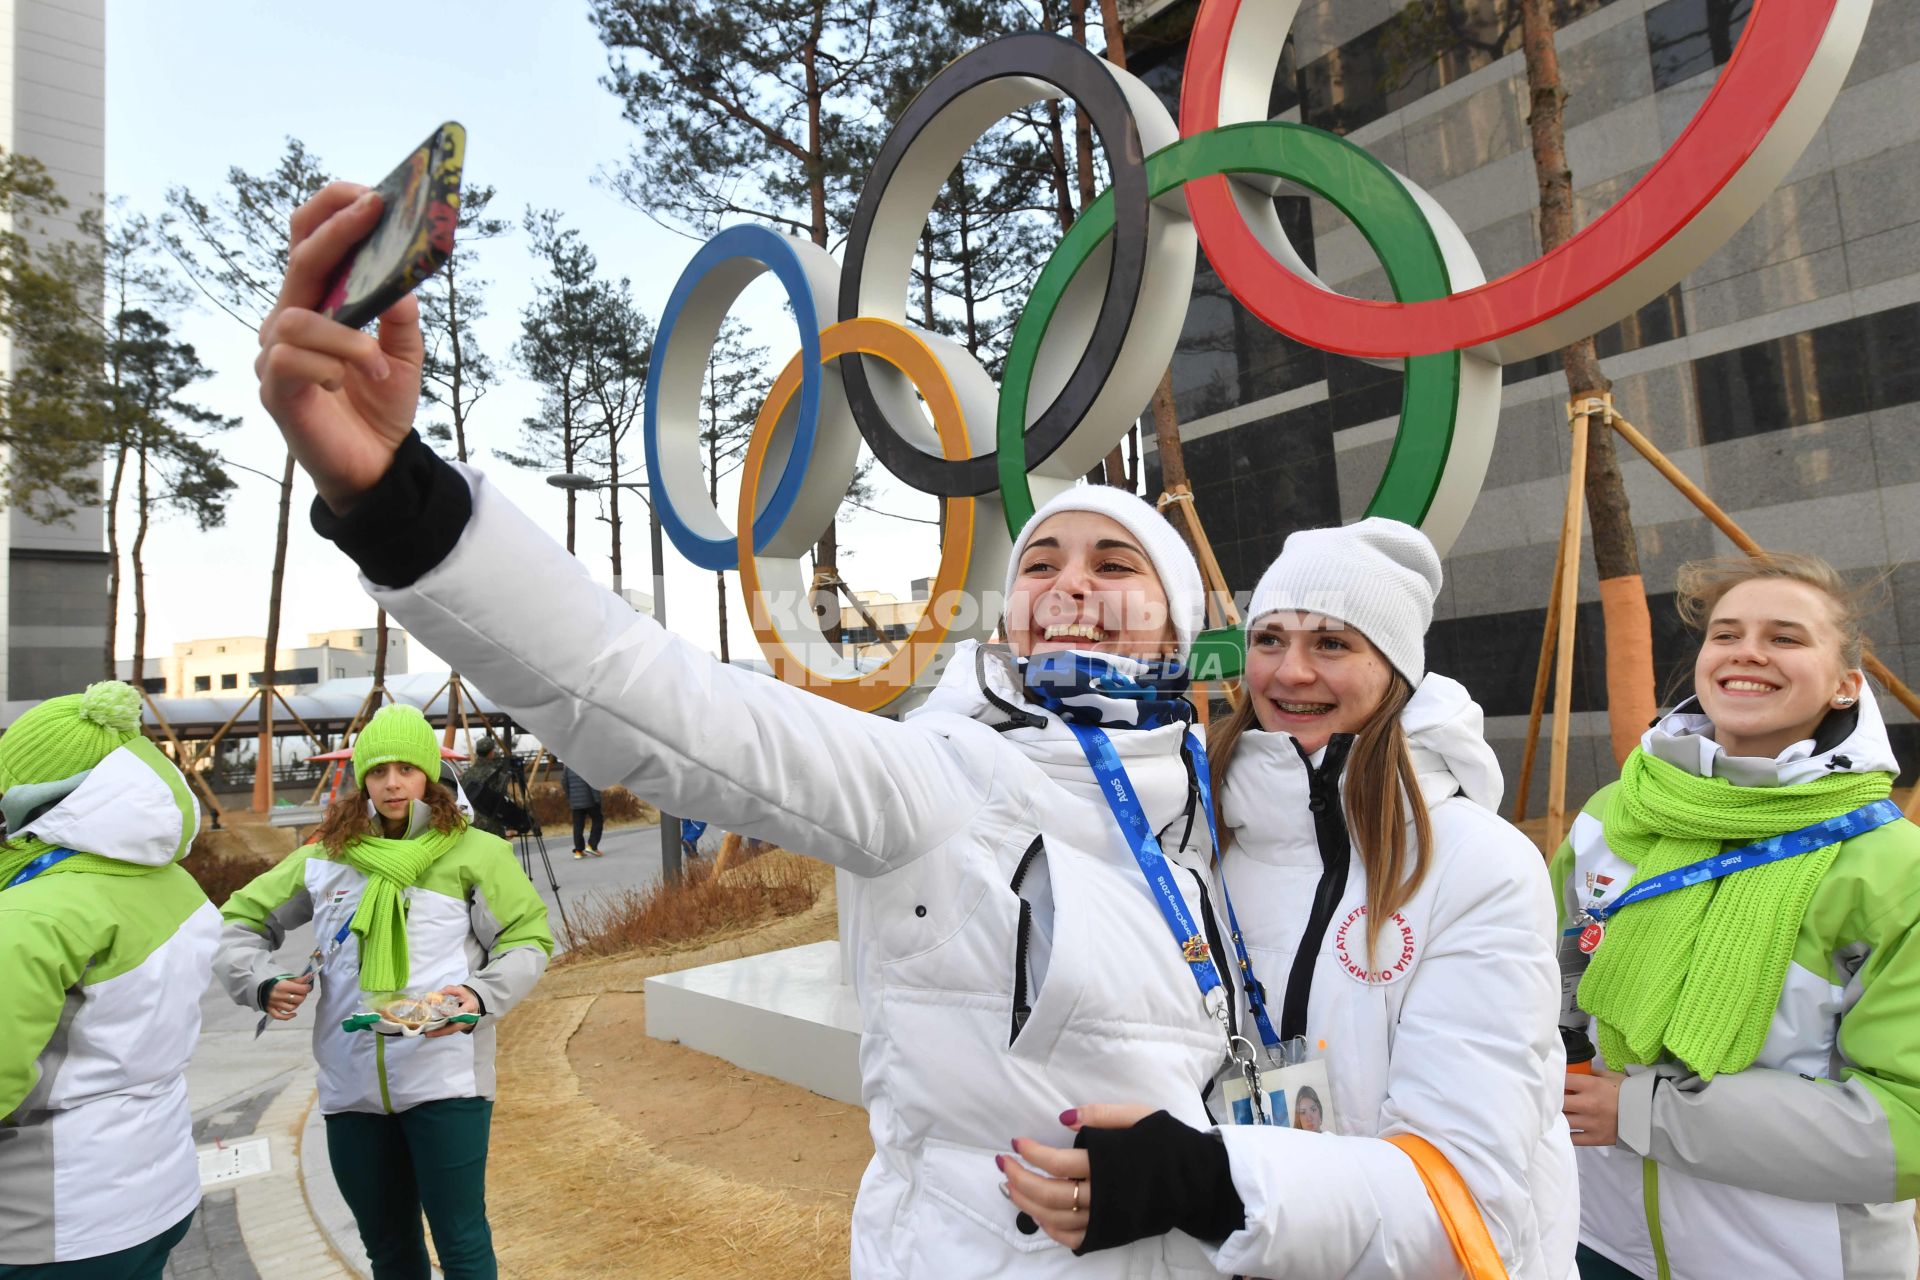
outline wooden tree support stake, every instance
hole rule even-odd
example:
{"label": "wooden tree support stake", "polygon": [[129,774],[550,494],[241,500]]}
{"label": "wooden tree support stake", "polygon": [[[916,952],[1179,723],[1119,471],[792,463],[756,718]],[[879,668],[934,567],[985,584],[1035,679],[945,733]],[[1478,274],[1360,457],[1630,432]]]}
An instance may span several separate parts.
{"label": "wooden tree support stake", "polygon": [[1573,416],[1568,494],[1563,519],[1559,563],[1556,573],[1558,590],[1555,635],[1556,660],[1552,740],[1550,750],[1546,848],[1557,849],[1565,831],[1567,769],[1572,713],[1572,676],[1584,500],[1584,481],[1594,399],[1580,398]]}
{"label": "wooden tree support stake", "polygon": [[240,706],[215,732],[203,748],[196,752],[189,764],[189,768],[197,767],[200,760],[204,758],[209,759],[215,754],[220,743],[261,692],[257,689],[249,693]]}
{"label": "wooden tree support stake", "polygon": [[817,569],[810,592],[817,593],[822,590],[843,595],[880,642],[886,645],[891,654],[900,651],[897,642],[887,635],[865,603],[861,601],[849,586],[832,567]]}
{"label": "wooden tree support stake", "polygon": [[[1549,655],[1557,655],[1553,739],[1547,817],[1548,853],[1557,848],[1564,834],[1566,736],[1570,727],[1573,626],[1577,592],[1587,431],[1592,418],[1611,428],[1744,554],[1763,554],[1762,546],[1640,431],[1616,412],[1610,394],[1574,396],[1567,407],[1574,431],[1574,449],[1566,511],[1543,638],[1513,815],[1517,823],[1525,818],[1545,699]],[[1920,696],[1870,652],[1863,658],[1863,670],[1916,717],[1920,719]],[[1920,787],[1915,787],[1907,806],[1908,817],[1920,819]]]}
{"label": "wooden tree support stake", "polygon": [[141,689],[141,695],[168,743],[173,747],[175,763],[179,765],[189,784],[198,788],[212,811],[214,828],[218,829],[226,813],[215,797],[210,787],[197,771],[190,768],[188,753],[153,697],[145,689]]}
{"label": "wooden tree support stake", "polygon": [[[1163,491],[1157,502],[1158,509],[1172,521],[1176,516],[1183,525],[1201,570],[1206,598],[1206,612],[1212,626],[1222,628],[1239,626],[1241,617],[1200,518],[1195,497],[1187,483],[1176,483]],[[1221,681],[1221,688],[1232,707],[1238,708],[1243,695],[1238,682]],[[1203,684],[1196,687],[1200,727],[1204,730],[1208,721],[1208,698]]]}

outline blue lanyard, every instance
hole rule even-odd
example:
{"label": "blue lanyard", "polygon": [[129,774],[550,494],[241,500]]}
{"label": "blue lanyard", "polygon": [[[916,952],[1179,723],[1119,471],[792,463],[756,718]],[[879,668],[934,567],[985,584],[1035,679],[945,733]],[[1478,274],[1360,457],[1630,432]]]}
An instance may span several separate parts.
{"label": "blue lanyard", "polygon": [[[1150,826],[1135,790],[1109,738],[1100,728],[1066,722],[1081,745],[1103,794],[1202,994],[1204,1005],[1225,1024],[1225,992],[1215,995],[1223,985],[1203,933],[1194,922],[1174,879],[1172,866]],[[1262,1040],[1270,1048],[1279,1042],[1264,1009],[1264,992],[1255,978],[1223,881],[1221,886],[1239,962]],[[1198,788],[1217,860],[1217,834],[1205,748],[1189,734],[1184,746],[1193,759]]]}
{"label": "blue lanyard", "polygon": [[[1249,1004],[1263,1045],[1270,1049],[1280,1045],[1280,1039],[1271,1023],[1267,1012],[1264,986],[1255,976],[1238,921],[1223,868],[1219,880],[1230,931]],[[1220,867],[1220,854],[1212,793],[1209,761],[1203,741],[1190,735],[1187,746],[1195,767],[1196,784],[1208,825],[1214,867]]]}
{"label": "blue lanyard", "polygon": [[1610,904],[1587,906],[1586,915],[1601,923],[1625,907],[1681,889],[1720,878],[1739,871],[1796,857],[1867,833],[1904,817],[1899,806],[1885,797],[1842,815],[1659,874],[1630,888]]}
{"label": "blue lanyard", "polygon": [[55,848],[38,856],[21,869],[8,883],[5,888],[10,889],[30,881],[51,867],[75,855],[77,851],[65,848]]}

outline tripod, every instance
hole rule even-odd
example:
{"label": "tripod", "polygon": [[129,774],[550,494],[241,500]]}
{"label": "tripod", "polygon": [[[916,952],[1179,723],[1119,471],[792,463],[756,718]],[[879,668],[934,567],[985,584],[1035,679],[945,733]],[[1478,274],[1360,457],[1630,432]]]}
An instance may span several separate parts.
{"label": "tripod", "polygon": [[569,919],[566,914],[554,870],[544,842],[543,834],[537,824],[528,828],[513,832],[512,836],[525,874],[532,880],[532,860],[536,851],[553,895],[569,948],[577,946]]}
{"label": "tripod", "polygon": [[[537,855],[554,898],[568,946],[577,946],[573,930],[566,913],[557,880],[540,825],[532,815],[524,766],[517,756],[508,751],[500,768],[506,783],[503,795],[493,789],[490,778],[483,791],[493,791],[491,816],[504,827],[506,835],[514,844],[523,869],[529,880],[533,879],[533,859]],[[470,795],[469,799],[479,807],[482,798]]]}

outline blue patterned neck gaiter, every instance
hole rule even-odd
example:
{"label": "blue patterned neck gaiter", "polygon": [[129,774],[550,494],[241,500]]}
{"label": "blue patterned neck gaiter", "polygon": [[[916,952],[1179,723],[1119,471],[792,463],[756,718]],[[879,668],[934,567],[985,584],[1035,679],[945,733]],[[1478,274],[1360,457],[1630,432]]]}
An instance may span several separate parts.
{"label": "blue patterned neck gaiter", "polygon": [[1176,722],[1190,722],[1195,712],[1184,696],[1189,686],[1188,672],[1174,659],[1145,662],[1109,654],[1075,650],[1051,652],[1018,660],[1026,693],[1036,702],[1068,721],[1105,728],[1153,728]]}

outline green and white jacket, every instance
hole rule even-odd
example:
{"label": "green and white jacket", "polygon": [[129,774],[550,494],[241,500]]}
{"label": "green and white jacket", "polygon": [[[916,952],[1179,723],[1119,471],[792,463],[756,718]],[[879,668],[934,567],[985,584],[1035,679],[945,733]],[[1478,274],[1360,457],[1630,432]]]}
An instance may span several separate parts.
{"label": "green and white jacket", "polygon": [[72,792],[20,831],[60,846],[160,869],[144,875],[43,874],[0,893],[0,1264],[29,1265],[86,1259],[132,1247],[162,1233],[198,1207],[200,1186],[184,1072],[201,1030],[200,1008],[219,931],[218,915],[190,874],[173,863],[185,855],[199,826],[199,811],[180,772],[143,738],[106,756]]}
{"label": "green and white jacket", "polygon": [[[1904,819],[1844,843],[1807,909],[1771,1029],[1753,1067],[1704,1082],[1677,1063],[1626,1067],[1615,1147],[1578,1147],[1582,1242],[1642,1276],[1690,1280],[1780,1276],[1804,1280],[1911,1280],[1920,1264],[1912,1198],[1920,1188],[1920,851],[1920,829]],[[1817,738],[1801,741],[1771,760],[1730,757],[1709,736],[1711,725],[1691,702],[1665,717],[1642,738],[1645,751],[1699,776],[1719,776],[1747,786],[1792,785],[1834,772],[1898,771],[1883,722],[1870,693],[1864,691],[1855,716],[1832,715]],[[1564,927],[1601,876],[1611,877],[1600,903],[1628,888],[1634,869],[1604,844],[1601,825],[1608,789],[1587,803],[1552,864]]]}
{"label": "green and white jacket", "polygon": [[[349,931],[321,969],[316,992],[303,1008],[315,1018],[313,1038],[321,1112],[399,1112],[430,1100],[495,1096],[494,1024],[536,985],[553,950],[546,909],[506,841],[472,827],[406,891],[410,988],[419,992],[466,984],[480,996],[485,1012],[472,1035],[396,1038],[342,1030],[342,1021],[360,1010],[358,937]],[[323,951],[354,914],[368,880],[362,872],[309,844],[234,894],[220,913],[226,923],[215,965],[216,975],[236,1002],[258,1010],[262,985],[270,978],[289,976],[271,960],[288,932],[310,921]]]}

